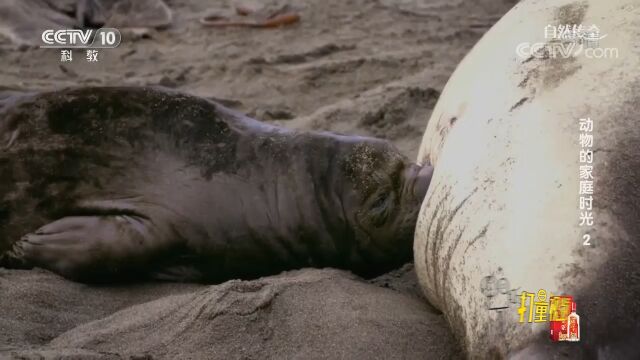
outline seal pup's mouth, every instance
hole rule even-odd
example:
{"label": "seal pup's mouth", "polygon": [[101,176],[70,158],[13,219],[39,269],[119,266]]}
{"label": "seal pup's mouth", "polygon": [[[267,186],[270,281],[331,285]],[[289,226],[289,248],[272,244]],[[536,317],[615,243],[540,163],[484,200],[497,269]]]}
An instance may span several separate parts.
{"label": "seal pup's mouth", "polygon": [[423,200],[426,195],[428,189],[433,175],[433,167],[429,165],[425,165],[421,166],[416,164],[411,164],[408,168],[406,173],[407,179],[411,179],[408,187],[407,188],[407,192],[420,202]]}

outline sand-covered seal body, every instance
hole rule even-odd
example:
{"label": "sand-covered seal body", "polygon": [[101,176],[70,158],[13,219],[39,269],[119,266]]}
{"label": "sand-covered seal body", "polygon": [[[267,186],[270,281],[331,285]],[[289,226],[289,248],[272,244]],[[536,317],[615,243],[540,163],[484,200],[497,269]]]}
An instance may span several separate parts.
{"label": "sand-covered seal body", "polygon": [[[640,58],[634,49],[640,32],[638,1],[578,1],[521,1],[486,34],[455,70],[433,112],[420,149],[419,162],[434,164],[434,178],[420,213],[416,231],[415,251],[416,271],[427,298],[442,310],[470,357],[483,359],[504,357],[525,359],[580,358],[624,359],[640,358],[640,322],[636,321],[640,315],[640,131],[637,120],[640,101]],[[539,308],[521,293],[534,293],[534,301],[551,306],[549,295],[573,295],[580,318],[580,341],[576,343],[550,341],[550,312],[529,322],[529,313]],[[599,43],[582,48],[571,40],[545,39],[545,29],[566,27],[599,30]],[[545,50],[523,56],[521,50],[541,42]],[[592,197],[592,225],[588,220],[589,206],[580,199]],[[585,140],[584,134],[592,135],[592,144]],[[558,51],[560,45],[571,53]],[[544,289],[546,298],[537,296]]]}
{"label": "sand-covered seal body", "polygon": [[0,238],[3,253],[2,264],[9,267],[40,266],[81,281],[110,281],[151,277],[185,280],[219,281],[232,277],[249,278],[306,266],[346,268],[363,275],[375,275],[410,259],[411,240],[421,198],[428,185],[430,171],[408,163],[391,144],[381,140],[320,133],[300,133],[260,123],[202,98],[150,88],[81,88],[22,96],[6,106],[0,117]]}

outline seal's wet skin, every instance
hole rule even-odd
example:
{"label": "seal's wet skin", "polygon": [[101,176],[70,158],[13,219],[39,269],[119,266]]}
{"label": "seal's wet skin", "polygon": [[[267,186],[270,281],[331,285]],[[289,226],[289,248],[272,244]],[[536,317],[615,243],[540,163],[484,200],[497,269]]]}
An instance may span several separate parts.
{"label": "seal's wet skin", "polygon": [[264,124],[201,98],[154,88],[80,88],[18,97],[0,113],[0,254],[0,265],[15,268],[43,267],[77,281],[106,282],[154,278],[212,282],[235,278],[251,278],[303,267],[338,267],[366,276],[378,275],[411,260],[413,235],[418,211],[431,179],[432,169],[411,164],[390,143],[378,139],[322,133],[301,133]]}

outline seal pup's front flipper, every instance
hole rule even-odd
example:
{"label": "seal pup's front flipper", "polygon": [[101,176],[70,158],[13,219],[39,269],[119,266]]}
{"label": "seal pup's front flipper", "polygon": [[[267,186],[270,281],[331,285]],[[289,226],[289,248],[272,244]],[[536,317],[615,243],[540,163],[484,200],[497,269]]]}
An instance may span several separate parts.
{"label": "seal pup's front flipper", "polygon": [[23,268],[40,267],[77,281],[95,283],[138,280],[150,277],[153,271],[164,264],[167,258],[181,251],[181,238],[173,229],[169,222],[152,212],[151,216],[123,207],[109,209],[105,208],[86,209],[73,215],[63,217],[43,226],[34,232],[25,235],[6,253],[0,259],[0,266],[11,268]]}

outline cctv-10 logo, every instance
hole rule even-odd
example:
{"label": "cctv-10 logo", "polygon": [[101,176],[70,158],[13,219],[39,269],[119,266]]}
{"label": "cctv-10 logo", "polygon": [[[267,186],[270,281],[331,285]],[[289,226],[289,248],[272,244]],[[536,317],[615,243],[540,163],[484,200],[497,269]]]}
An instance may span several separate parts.
{"label": "cctv-10 logo", "polygon": [[121,43],[121,34],[116,28],[102,28],[97,30],[90,29],[86,30],[72,29],[55,30],[51,29],[43,31],[41,38],[44,44],[39,47],[44,48],[115,48]]}

